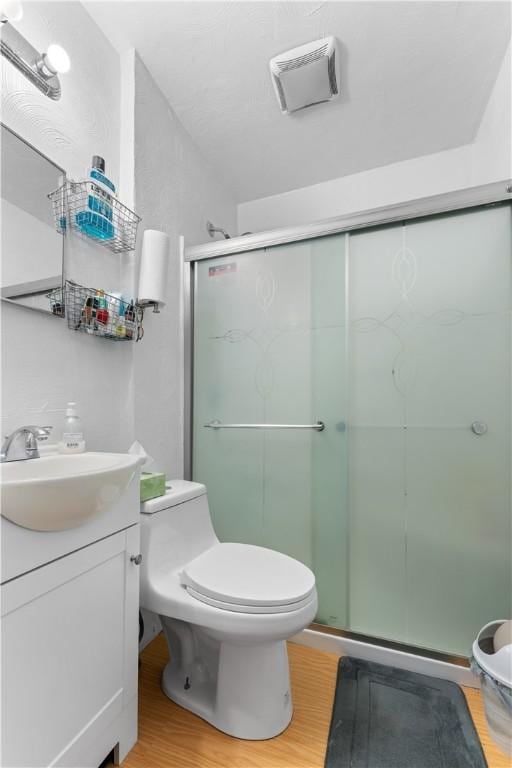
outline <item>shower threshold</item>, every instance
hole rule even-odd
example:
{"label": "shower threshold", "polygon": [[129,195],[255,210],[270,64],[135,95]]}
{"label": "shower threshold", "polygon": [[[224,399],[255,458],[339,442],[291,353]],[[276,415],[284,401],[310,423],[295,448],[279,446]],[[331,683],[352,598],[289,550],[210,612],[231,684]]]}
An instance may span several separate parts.
{"label": "shower threshold", "polygon": [[316,649],[336,654],[341,657],[346,655],[440,678],[450,680],[460,685],[476,688],[480,687],[478,679],[471,671],[468,659],[461,656],[428,650],[396,642],[366,636],[316,623],[312,623],[309,627],[293,637],[292,641]]}

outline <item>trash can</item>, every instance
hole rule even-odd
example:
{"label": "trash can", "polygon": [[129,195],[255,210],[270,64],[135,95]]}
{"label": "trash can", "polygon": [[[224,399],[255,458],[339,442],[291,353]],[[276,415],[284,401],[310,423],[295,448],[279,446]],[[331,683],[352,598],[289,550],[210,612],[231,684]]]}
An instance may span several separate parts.
{"label": "trash can", "polygon": [[497,632],[500,627],[508,622],[502,620],[491,622],[483,627],[473,644],[472,669],[480,678],[487,722],[492,738],[505,753],[512,756],[512,643],[508,642],[496,650],[494,639]]}

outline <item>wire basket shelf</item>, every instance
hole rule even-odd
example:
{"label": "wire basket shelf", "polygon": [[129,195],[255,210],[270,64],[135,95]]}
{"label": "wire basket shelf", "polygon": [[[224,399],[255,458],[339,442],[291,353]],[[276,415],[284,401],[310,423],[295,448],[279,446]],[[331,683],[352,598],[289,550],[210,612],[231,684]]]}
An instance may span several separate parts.
{"label": "wire basket shelf", "polygon": [[49,300],[50,310],[55,316],[64,317],[65,315],[65,308],[64,291],[63,286],[56,287],[58,288],[52,289],[47,295],[46,293],[46,298]]}
{"label": "wire basket shelf", "polygon": [[67,180],[62,186],[48,195],[53,207],[56,228],[59,233],[65,234],[69,227],[81,236],[98,244],[116,253],[129,252],[135,250],[137,230],[141,218],[102,187],[92,180],[78,182]]}
{"label": "wire basket shelf", "polygon": [[69,328],[75,331],[79,331],[113,341],[140,341],[144,335],[143,326],[143,308],[135,303],[128,302],[117,296],[105,293],[104,291],[88,288],[68,280],[65,285],[64,298],[65,312]]}

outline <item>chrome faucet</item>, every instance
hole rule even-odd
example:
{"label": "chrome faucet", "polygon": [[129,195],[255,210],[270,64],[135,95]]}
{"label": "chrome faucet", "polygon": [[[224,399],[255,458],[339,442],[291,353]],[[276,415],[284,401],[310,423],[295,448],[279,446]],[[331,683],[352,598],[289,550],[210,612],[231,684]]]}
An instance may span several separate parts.
{"label": "chrome faucet", "polygon": [[0,454],[0,462],[6,462],[39,458],[38,440],[46,440],[52,429],[51,425],[42,427],[30,425],[20,427],[5,438]]}

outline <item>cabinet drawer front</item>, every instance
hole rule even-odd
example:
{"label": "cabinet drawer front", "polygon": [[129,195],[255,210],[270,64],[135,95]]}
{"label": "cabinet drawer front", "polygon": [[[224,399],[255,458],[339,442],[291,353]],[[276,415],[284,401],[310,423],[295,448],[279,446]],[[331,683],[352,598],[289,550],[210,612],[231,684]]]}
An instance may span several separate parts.
{"label": "cabinet drawer front", "polygon": [[3,586],[2,597],[2,764],[12,766],[49,766],[55,764],[86,729],[95,723],[103,728],[122,710],[125,673],[124,651],[126,579],[133,569],[126,550],[127,532],[121,532],[45,566]]}

